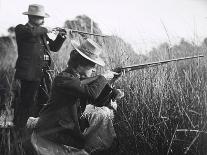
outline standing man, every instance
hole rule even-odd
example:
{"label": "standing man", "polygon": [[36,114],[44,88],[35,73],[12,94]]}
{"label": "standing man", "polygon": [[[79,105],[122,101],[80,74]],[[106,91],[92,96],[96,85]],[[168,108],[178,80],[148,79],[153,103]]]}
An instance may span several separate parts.
{"label": "standing man", "polygon": [[[20,84],[21,89],[20,92],[20,102],[16,103],[15,107],[14,118],[14,123],[17,128],[24,128],[29,117],[30,116],[34,116],[38,114],[39,108],[38,110],[34,108],[36,105],[35,100],[36,95],[37,97],[38,90],[41,90],[40,86],[45,86],[49,92],[50,87],[50,83],[48,71],[50,68],[52,62],[51,60],[50,51],[57,52],[61,47],[63,43],[66,38],[64,33],[58,34],[54,41],[49,38],[47,34],[48,33],[52,32],[52,29],[43,27],[42,26],[44,23],[44,18],[50,17],[46,12],[45,14],[44,6],[36,4],[30,5],[29,6],[28,12],[24,12],[23,14],[28,16],[28,22],[24,25],[20,24],[16,26],[15,30],[16,38],[18,49],[18,58],[16,62],[16,66],[15,79],[17,79]],[[45,93],[42,93],[41,96],[44,96],[45,102],[47,101],[47,97]]]}

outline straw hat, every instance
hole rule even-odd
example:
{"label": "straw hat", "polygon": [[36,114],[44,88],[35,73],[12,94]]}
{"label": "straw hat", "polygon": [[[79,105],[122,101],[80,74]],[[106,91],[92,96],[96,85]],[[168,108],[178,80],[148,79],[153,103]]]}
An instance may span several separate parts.
{"label": "straw hat", "polygon": [[105,64],[103,60],[100,56],[100,55],[102,51],[102,50],[99,45],[92,40],[91,39],[87,39],[85,40],[80,44],[78,44],[75,40],[71,40],[71,43],[75,50],[76,50],[85,58],[101,66],[105,66]]}
{"label": "straw hat", "polygon": [[46,18],[49,17],[49,14],[45,13],[45,11],[44,6],[37,4],[31,4],[31,6],[30,4],[27,12],[23,12],[24,15],[30,15],[44,17]]}

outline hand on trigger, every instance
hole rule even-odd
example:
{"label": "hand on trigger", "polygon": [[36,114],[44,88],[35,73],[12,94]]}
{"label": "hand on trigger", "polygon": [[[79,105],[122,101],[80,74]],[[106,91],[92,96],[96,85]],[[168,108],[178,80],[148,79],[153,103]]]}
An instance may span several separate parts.
{"label": "hand on trigger", "polygon": [[109,71],[107,71],[102,75],[108,80],[110,80],[114,78],[114,76],[118,75],[118,73],[108,70]]}
{"label": "hand on trigger", "polygon": [[117,95],[115,99],[120,99],[124,97],[124,91],[120,90],[122,89],[117,89]]}
{"label": "hand on trigger", "polygon": [[63,38],[66,38],[67,34],[67,31],[65,29],[61,29],[61,31],[59,31],[59,35]]}

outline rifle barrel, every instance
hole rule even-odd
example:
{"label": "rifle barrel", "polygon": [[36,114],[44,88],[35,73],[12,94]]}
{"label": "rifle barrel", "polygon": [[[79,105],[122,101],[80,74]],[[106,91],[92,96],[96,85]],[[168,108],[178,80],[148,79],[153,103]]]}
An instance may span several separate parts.
{"label": "rifle barrel", "polygon": [[141,64],[137,65],[128,66],[121,68],[124,69],[129,69],[129,71],[132,70],[143,68],[143,67],[147,67],[148,66],[149,67],[157,65],[163,64],[174,61],[178,61],[182,60],[191,59],[195,58],[204,57],[204,55],[199,55],[197,56],[192,56],[180,58],[175,59],[171,59],[162,61],[154,62]]}
{"label": "rifle barrel", "polygon": [[57,27],[52,30],[57,31],[60,33],[62,32],[63,34],[65,30],[67,33],[68,34],[72,33],[70,32],[75,33],[86,34],[95,36],[106,37],[111,37],[109,35],[105,35],[93,33],[83,31],[77,30],[67,28],[63,28]]}
{"label": "rifle barrel", "polygon": [[68,33],[68,31],[71,32],[69,31],[73,32],[78,33],[91,35],[96,36],[105,37],[109,37],[109,35],[105,35],[93,33],[83,31],[71,29],[65,29]]}

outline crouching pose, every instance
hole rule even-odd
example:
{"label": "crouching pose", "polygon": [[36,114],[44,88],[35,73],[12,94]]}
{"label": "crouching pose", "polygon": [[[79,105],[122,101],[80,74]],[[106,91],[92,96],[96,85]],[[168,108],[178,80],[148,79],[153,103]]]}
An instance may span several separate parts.
{"label": "crouching pose", "polygon": [[[94,107],[98,98],[108,84],[108,83],[117,73],[108,70],[105,74],[91,77],[92,73],[95,72],[96,64],[103,66],[105,65],[104,61],[100,58],[101,48],[96,43],[89,39],[87,39],[80,45],[73,41],[72,42],[74,49],[71,53],[67,68],[55,77],[52,86],[49,104],[44,107],[41,112],[31,139],[34,147],[39,154],[48,155],[84,154],[87,154],[97,149],[106,149],[111,142],[108,143],[105,139],[104,141],[109,144],[105,146],[99,142],[102,147],[90,145],[94,139],[93,132],[99,139],[102,130],[105,136],[110,136],[112,140],[115,135],[113,128],[112,122],[110,122],[113,112],[107,108],[99,107]],[[80,116],[88,118],[89,126],[82,133],[80,125]],[[90,79],[86,82],[81,82],[82,77]],[[105,130],[109,125],[111,129],[105,131]],[[81,112],[86,111],[81,115]],[[101,130],[96,129],[101,128]]]}

